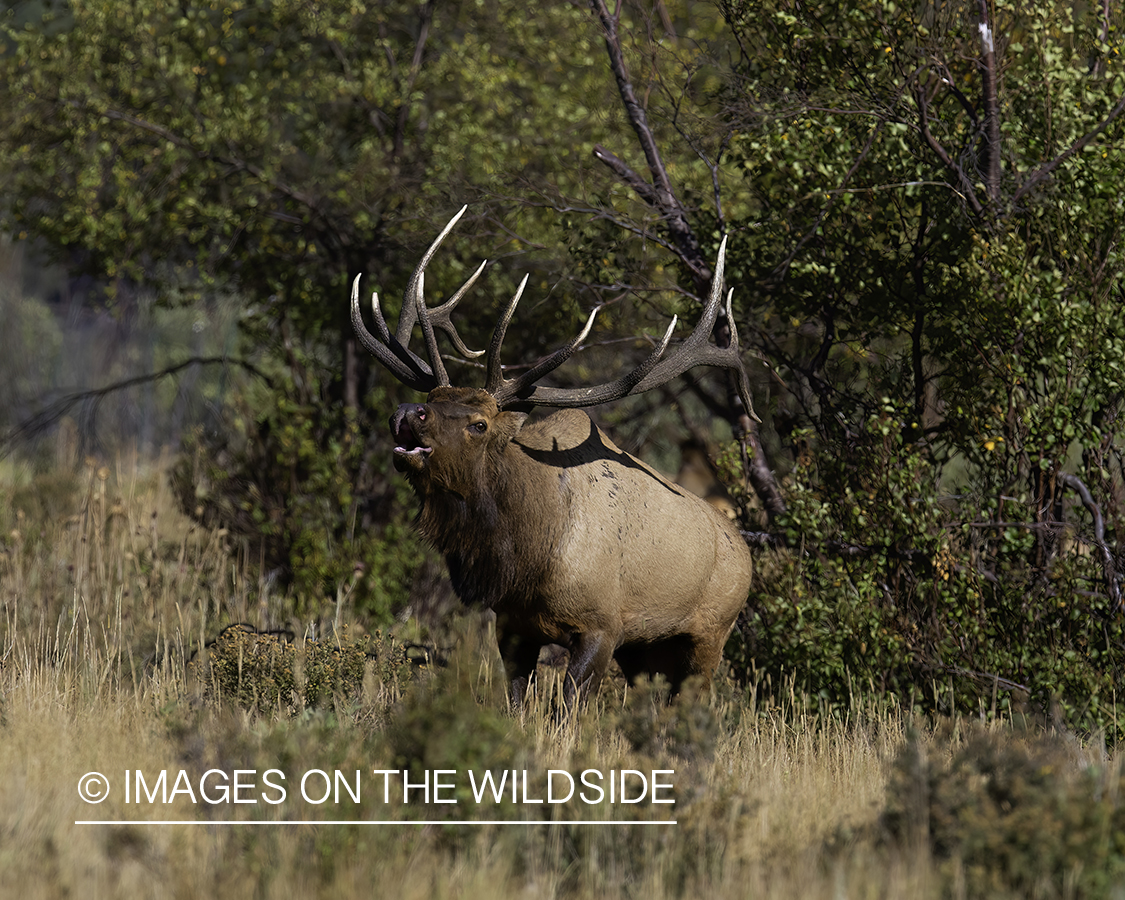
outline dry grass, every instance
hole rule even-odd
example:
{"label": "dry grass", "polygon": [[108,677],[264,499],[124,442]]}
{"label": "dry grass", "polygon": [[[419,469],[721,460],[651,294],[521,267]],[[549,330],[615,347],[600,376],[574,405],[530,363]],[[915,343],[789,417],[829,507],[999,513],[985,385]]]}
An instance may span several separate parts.
{"label": "dry grass", "polygon": [[[392,643],[383,639],[352,688],[315,707],[296,689],[263,705],[225,694],[216,672],[250,673],[253,647],[213,661],[205,645],[232,621],[293,631],[295,639],[280,650],[298,686],[312,674],[320,647],[305,640],[308,624],[289,620],[292,598],[270,594],[247,562],[253,554],[189,523],[175,512],[158,471],[127,462],[111,470],[92,462],[75,482],[10,469],[0,472],[0,746],[0,881],[9,895],[27,899],[81,892],[103,897],[285,896],[506,897],[600,896],[937,897],[957,888],[956,869],[933,862],[923,844],[909,850],[886,840],[879,825],[893,760],[908,738],[901,718],[857,705],[850,721],[804,715],[801,703],[772,707],[725,685],[712,705],[660,705],[647,691],[604,691],[574,725],[553,726],[546,698],[519,718],[508,714],[487,654],[466,645],[446,672],[418,674],[395,662]],[[199,776],[205,771],[405,768],[668,769],[676,771],[676,826],[224,825],[223,821],[252,820],[454,817],[443,808],[269,804],[211,806],[178,797],[172,804],[126,804],[118,780],[105,803],[89,806],[77,796],[79,777],[94,770],[119,780],[126,770]],[[642,803],[637,809],[594,807],[554,811],[563,818],[656,817],[666,811]],[[364,624],[326,597],[320,633],[346,626],[357,640]],[[203,825],[75,825],[87,819],[188,819]],[[960,740],[955,733],[932,746],[947,757]],[[527,812],[508,805],[495,813],[509,819]],[[457,816],[483,815],[458,803]]]}

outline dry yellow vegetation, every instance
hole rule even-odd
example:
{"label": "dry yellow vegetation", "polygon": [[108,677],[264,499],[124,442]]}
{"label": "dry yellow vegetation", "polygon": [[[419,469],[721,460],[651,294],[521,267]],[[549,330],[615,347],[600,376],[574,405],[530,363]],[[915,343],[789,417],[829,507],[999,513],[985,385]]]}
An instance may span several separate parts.
{"label": "dry yellow vegetation", "polygon": [[[807,715],[805,702],[765,703],[756,693],[721,684],[711,705],[659,702],[655,690],[606,687],[575,722],[555,725],[544,699],[520,717],[508,712],[488,656],[473,646],[472,628],[446,669],[418,669],[400,659],[392,636],[368,633],[344,605],[326,597],[318,634],[287,617],[292,598],[270,593],[247,562],[253,553],[220,534],[197,529],[175,512],[158,468],[91,463],[76,477],[8,468],[0,473],[0,606],[3,610],[0,644],[0,879],[6,895],[27,899],[75,894],[103,897],[646,897],[922,897],[982,893],[984,883],[965,849],[950,853],[925,838],[936,826],[927,801],[911,802],[911,764],[924,774],[915,783],[932,785],[974,734],[1001,748],[1033,740],[1000,724],[974,729],[963,723],[915,738],[902,717],[856,705],[848,721]],[[358,802],[297,803],[298,772],[395,770],[621,771],[674,771],[674,806],[472,804],[461,783],[451,806]],[[1097,747],[1067,739],[1052,759],[1052,797],[1075,779],[1095,773],[1100,797],[1122,785],[1120,762]],[[211,770],[212,794],[245,769],[255,803],[205,803],[200,780]],[[104,773],[111,786],[105,802],[88,804],[79,797],[80,780],[89,772]],[[287,801],[268,802],[263,772],[286,772]],[[140,769],[155,801],[138,803],[138,781],[127,803],[122,780]],[[1106,809],[1106,868],[1115,861],[1112,830],[1121,805],[1115,798]],[[241,622],[277,634],[237,631],[234,640],[215,641],[225,625]],[[465,817],[537,824],[459,825]],[[1049,875],[1032,884],[1052,896]],[[90,819],[151,824],[75,824]],[[676,825],[636,824],[675,816]],[[174,794],[165,804],[155,776]],[[579,824],[617,818],[632,824]]]}

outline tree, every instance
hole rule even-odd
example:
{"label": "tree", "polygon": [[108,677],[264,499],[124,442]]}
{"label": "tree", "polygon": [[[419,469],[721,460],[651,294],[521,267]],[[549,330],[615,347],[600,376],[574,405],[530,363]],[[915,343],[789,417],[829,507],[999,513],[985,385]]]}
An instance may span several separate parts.
{"label": "tree", "polygon": [[[498,172],[557,172],[566,188],[575,131],[605,140],[615,123],[599,119],[597,97],[610,82],[592,67],[582,8],[551,7],[527,22],[523,7],[508,3],[399,3],[325,8],[300,2],[166,5],[145,0],[124,3],[91,0],[72,3],[64,15],[7,35],[0,122],[0,171],[7,200],[0,212],[0,228],[46,241],[68,263],[103,279],[112,301],[127,306],[141,285],[170,303],[222,289],[244,296],[246,350],[265,379],[250,379],[223,432],[201,436],[181,466],[179,484],[188,511],[264,542],[267,565],[301,579],[307,592],[321,594],[351,579],[357,558],[378,569],[368,542],[403,515],[386,468],[380,408],[395,404],[401,389],[358,353],[347,317],[347,286],[356,272],[375,272],[374,286],[393,308],[420,252],[457,204],[474,198],[477,230],[499,259],[487,279],[501,295],[517,282],[528,248],[549,254],[561,231],[550,213],[513,209],[494,189]],[[523,319],[510,338],[530,360],[572,329],[580,305],[568,297]],[[465,279],[469,245],[449,245],[431,267],[431,284]],[[559,32],[576,35],[567,60],[548,45]],[[536,263],[536,288],[549,287],[549,267]],[[483,324],[464,332],[483,342]]]}
{"label": "tree", "polygon": [[1121,613],[1120,470],[1104,463],[1115,455],[1124,329],[1120,284],[1123,210],[1112,186],[1121,181],[1124,92],[1119,25],[1101,10],[1048,4],[993,8],[980,3],[866,8],[830,3],[723,6],[741,54],[726,97],[735,129],[728,160],[746,174],[732,193],[743,192],[743,256],[758,286],[759,348],[778,375],[775,420],[796,457],[790,539],[819,545],[819,557],[751,628],[751,641],[763,654],[778,637],[809,662],[813,651],[844,696],[849,689],[840,658],[852,660],[850,675],[925,692],[925,679],[955,679],[953,702],[971,707],[991,682],[1086,706],[1089,724],[1109,721],[1103,700],[1121,671],[1124,648],[1106,623]]}

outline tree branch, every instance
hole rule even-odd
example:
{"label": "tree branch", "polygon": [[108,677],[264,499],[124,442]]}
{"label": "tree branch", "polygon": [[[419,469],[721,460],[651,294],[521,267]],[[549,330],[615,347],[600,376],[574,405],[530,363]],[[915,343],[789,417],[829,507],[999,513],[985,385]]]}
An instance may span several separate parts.
{"label": "tree branch", "polygon": [[1026,180],[1013,196],[1012,201],[1013,205],[1017,203],[1028,193],[1066,161],[1079,152],[1107,128],[1125,109],[1125,94],[1123,94],[1107,117],[1096,127],[1082,137],[1063,153],[1045,164]]}
{"label": "tree branch", "polygon": [[402,103],[400,107],[395,130],[392,159],[397,160],[401,157],[405,144],[406,128],[411,107],[410,101],[422,64],[425,46],[434,14],[434,0],[428,0],[419,8],[419,33],[415,47],[407,83],[402,93]]}
{"label": "tree branch", "polygon": [[49,428],[78,404],[92,401],[96,403],[113,393],[143,384],[150,383],[174,374],[194,365],[209,365],[214,364],[235,365],[247,370],[273,388],[272,380],[249,361],[225,357],[194,357],[159,371],[134,377],[99,388],[68,394],[53,402],[44,409],[14,427],[0,439],[0,460],[10,454],[18,441],[31,438]]}
{"label": "tree branch", "polygon": [[[687,220],[686,214],[673,189],[644,108],[637,98],[625,64],[618,31],[619,11],[610,14],[603,0],[590,0],[592,8],[600,21],[610,63],[627,116],[642,148],[653,182],[637,192],[662,218],[680,258],[691,272],[698,293],[705,297],[712,273],[709,264],[704,260],[701,248]],[[628,172],[633,172],[613,155],[601,148],[603,155],[595,148],[595,156],[613,169],[621,178],[621,173],[614,165],[610,157]],[[640,177],[633,173],[625,179],[636,191]]]}
{"label": "tree branch", "polygon": [[978,24],[981,42],[980,68],[982,72],[987,150],[986,188],[991,208],[996,211],[1000,196],[1001,147],[998,94],[998,75],[993,32],[989,19],[988,0],[979,0],[981,20]]}
{"label": "tree branch", "polygon": [[656,192],[649,183],[617,156],[599,144],[596,144],[593,149],[594,156],[614,172],[617,177],[635,191],[648,206],[658,207],[659,201]]}
{"label": "tree branch", "polygon": [[1093,521],[1094,543],[1101,552],[1104,579],[1114,613],[1123,608],[1123,600],[1113,555],[1105,542],[1105,533],[1104,520],[1099,506],[1093,498],[1087,486],[1076,476],[1061,472],[1057,478],[1060,485],[1077,493],[1083,505],[1091,515]]}
{"label": "tree branch", "polygon": [[[600,146],[595,147],[595,156],[635,190],[644,202],[659,215],[679,258],[690,271],[696,292],[702,297],[708,294],[714,274],[706,260],[683,207],[674,191],[644,108],[637,98],[626,67],[618,31],[620,5],[611,16],[604,0],[590,0],[590,4],[600,23],[610,63],[626,113],[643,151],[652,181],[648,183],[616,156]],[[753,411],[744,371],[727,373],[728,411],[725,415],[742,444],[744,466],[747,476],[772,520],[785,511],[785,503],[773,473],[767,464],[758,434],[757,418]],[[724,314],[715,325],[715,341],[719,348],[730,347],[734,334],[733,325]]]}
{"label": "tree branch", "polygon": [[924,86],[919,85],[914,89],[919,112],[919,126],[923,139],[945,167],[954,175],[961,187],[962,196],[967,199],[975,214],[979,216],[983,214],[984,208],[974,193],[971,180],[960,166],[955,163],[944,148],[936,139],[930,130],[928,113],[929,105]]}

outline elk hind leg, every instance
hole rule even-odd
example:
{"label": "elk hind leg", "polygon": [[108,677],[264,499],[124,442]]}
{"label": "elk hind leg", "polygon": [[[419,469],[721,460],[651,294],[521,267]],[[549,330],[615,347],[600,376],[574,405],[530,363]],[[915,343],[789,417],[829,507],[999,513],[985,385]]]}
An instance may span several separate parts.
{"label": "elk hind leg", "polygon": [[634,683],[639,675],[646,674],[652,677],[662,675],[667,681],[673,696],[679,693],[685,681],[692,676],[703,676],[704,681],[708,684],[721,652],[721,648],[716,649],[713,642],[701,641],[692,635],[683,633],[649,643],[628,645],[619,649],[615,657],[629,682]]}
{"label": "elk hind leg", "polygon": [[568,711],[573,709],[576,700],[584,700],[591,692],[596,690],[613,656],[614,644],[605,631],[592,631],[574,635],[571,644],[571,653],[563,688],[563,700]]}

